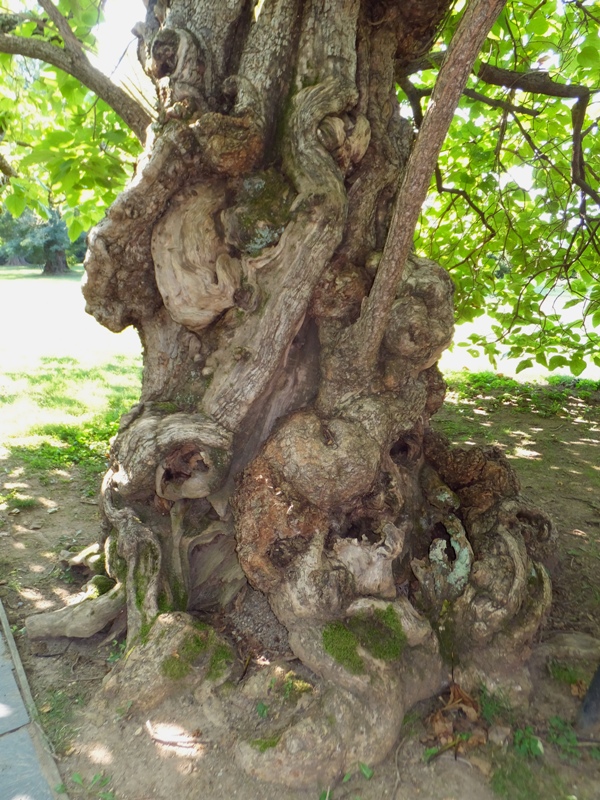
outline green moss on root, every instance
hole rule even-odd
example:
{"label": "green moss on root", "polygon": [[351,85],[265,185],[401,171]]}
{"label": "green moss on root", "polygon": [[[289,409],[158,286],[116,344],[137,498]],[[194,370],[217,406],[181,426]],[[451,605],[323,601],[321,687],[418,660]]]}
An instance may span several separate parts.
{"label": "green moss on root", "polygon": [[403,630],[401,620],[391,604],[384,609],[377,608],[370,612],[361,612],[349,619],[347,624],[349,629],[356,637],[361,646],[376,658],[387,661],[392,661],[400,658],[407,641],[406,636]]}
{"label": "green moss on root", "polygon": [[222,643],[217,643],[212,653],[208,670],[206,676],[208,680],[217,680],[224,675],[228,664],[234,660],[234,657],[230,647]]}
{"label": "green moss on root", "polygon": [[326,652],[353,674],[361,674],[365,672],[364,662],[357,651],[359,645],[376,658],[387,661],[397,660],[401,656],[407,641],[399,616],[390,603],[386,608],[360,612],[344,622],[338,621],[328,624],[323,631],[323,645]]}
{"label": "green moss on root", "polygon": [[365,672],[364,662],[357,652],[358,640],[357,636],[351,631],[341,622],[337,621],[328,624],[323,630],[322,637],[324,650],[352,674],[361,674]]}
{"label": "green moss on root", "polygon": [[191,672],[191,666],[201,653],[206,651],[209,645],[208,638],[197,634],[189,634],[184,639],[177,652],[166,657],[161,664],[161,673],[172,680],[180,680]]}
{"label": "green moss on root", "polygon": [[276,747],[282,735],[274,735],[276,736],[254,739],[249,742],[252,747],[258,750],[262,753],[266,752],[269,749]]}

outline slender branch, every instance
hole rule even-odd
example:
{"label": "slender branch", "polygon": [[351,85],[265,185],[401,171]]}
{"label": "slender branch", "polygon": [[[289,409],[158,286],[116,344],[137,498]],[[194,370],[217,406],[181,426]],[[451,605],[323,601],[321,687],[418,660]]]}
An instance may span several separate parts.
{"label": "slender branch", "polygon": [[462,94],[470,99],[484,103],[493,108],[500,108],[506,111],[527,115],[535,117],[541,113],[540,110],[536,110],[525,106],[512,104],[508,101],[496,98],[491,98],[481,93],[471,89],[465,88]]}
{"label": "slender branch", "polygon": [[408,162],[404,178],[396,199],[393,216],[383,254],[371,292],[365,300],[359,320],[349,331],[358,352],[361,369],[372,370],[375,363],[404,266],[412,247],[415,227],[433,175],[439,154],[474,62],[488,33],[505,4],[505,0],[470,0],[453,38],[439,73],[435,88],[414,147]]}
{"label": "slender branch", "polygon": [[586,6],[579,0],[569,0],[569,4],[575,5],[579,9],[583,12],[584,15],[592,20],[597,24],[600,25],[600,18],[592,14]]}
{"label": "slender branch", "polygon": [[399,86],[404,92],[410,104],[413,116],[414,124],[418,130],[423,122],[423,114],[420,100],[424,97],[431,94],[431,90],[427,89],[425,90],[417,89],[407,76],[401,76],[399,80]]}
{"label": "slender branch", "polygon": [[122,89],[116,85],[99,70],[92,65],[84,54],[75,54],[41,39],[36,39],[0,33],[0,52],[18,55],[43,61],[54,66],[71,75],[95,93],[111,107],[133,131],[140,141],[144,142],[146,130],[151,121],[150,117],[142,107]]}
{"label": "slender branch", "polygon": [[75,52],[86,58],[82,44],[73,32],[68,21],[53,3],[49,0],[37,0],[39,4],[47,14],[50,19],[55,25],[65,45],[65,50]]}
{"label": "slender branch", "polygon": [[[485,83],[512,89],[519,89],[525,92],[544,95],[552,97],[577,98],[591,91],[587,87],[576,84],[563,84],[551,78],[548,72],[539,70],[532,70],[524,72],[496,67],[489,64],[481,64],[475,75]],[[411,62],[399,69],[396,77],[411,75],[421,71],[442,65],[446,52],[437,52]],[[468,95],[472,90],[463,92]],[[520,109],[521,113],[528,113],[522,109]]]}
{"label": "slender branch", "polygon": [[465,201],[479,217],[484,227],[488,229],[492,236],[495,236],[497,232],[488,222],[484,212],[477,206],[464,189],[459,189],[452,187],[444,186],[442,176],[439,165],[436,165],[435,172],[436,188],[439,193],[448,193],[462,197]]}

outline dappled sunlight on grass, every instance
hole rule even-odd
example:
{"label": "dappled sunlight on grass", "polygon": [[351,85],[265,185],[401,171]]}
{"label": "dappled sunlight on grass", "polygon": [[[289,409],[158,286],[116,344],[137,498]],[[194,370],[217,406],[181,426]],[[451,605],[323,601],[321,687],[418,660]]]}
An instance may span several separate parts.
{"label": "dappled sunlight on grass", "polygon": [[115,356],[112,362],[84,368],[73,358],[42,358],[39,368],[25,373],[8,372],[1,377],[5,400],[0,405],[0,438],[9,454],[16,457],[25,467],[46,480],[51,476],[69,478],[69,468],[78,463],[91,488],[96,485],[98,475],[105,470],[110,438],[116,434],[120,418],[139,399],[141,363],[139,357]]}

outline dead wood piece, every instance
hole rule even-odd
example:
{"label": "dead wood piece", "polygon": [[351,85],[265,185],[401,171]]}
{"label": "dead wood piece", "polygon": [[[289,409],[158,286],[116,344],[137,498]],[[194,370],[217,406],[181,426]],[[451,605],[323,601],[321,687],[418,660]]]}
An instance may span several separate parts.
{"label": "dead wood piece", "polygon": [[28,617],[25,623],[27,633],[30,638],[62,637],[87,638],[99,632],[110,622],[116,618],[121,610],[125,605],[125,593],[124,588],[120,583],[106,594],[96,598],[87,598],[76,604],[56,611],[46,612]]}

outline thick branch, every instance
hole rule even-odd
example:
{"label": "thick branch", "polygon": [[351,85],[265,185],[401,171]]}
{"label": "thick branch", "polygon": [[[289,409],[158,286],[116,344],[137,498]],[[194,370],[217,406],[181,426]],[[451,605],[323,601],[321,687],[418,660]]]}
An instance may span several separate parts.
{"label": "thick branch", "polygon": [[0,172],[6,176],[10,178],[11,177],[16,177],[17,173],[12,167],[9,163],[4,156],[0,155]]}
{"label": "thick branch", "polygon": [[133,131],[140,140],[144,143],[146,130],[151,121],[150,117],[142,107],[123,90],[114,84],[99,70],[92,66],[85,55],[69,52],[46,41],[0,33],[0,52],[18,55],[46,62],[71,75],[91,90],[109,105]]}
{"label": "thick branch", "polygon": [[476,74],[478,78],[488,84],[506,87],[512,89],[518,89],[525,92],[543,94],[550,97],[576,98],[589,94],[589,88],[580,85],[559,83],[550,77],[549,72],[534,70],[523,72],[515,71],[492,66],[488,64],[482,64]]}
{"label": "thick branch", "polygon": [[[577,98],[589,94],[590,90],[586,87],[575,84],[566,84],[560,83],[551,78],[548,72],[537,70],[531,70],[523,72],[496,67],[488,64],[482,64],[475,75],[482,81],[488,84],[552,97]],[[402,78],[427,69],[438,67],[444,63],[445,52],[436,52],[411,62],[400,69],[397,73],[398,81]],[[491,104],[502,101],[493,101],[470,90],[464,90],[464,94]],[[519,107],[521,113],[533,113]]]}
{"label": "thick branch", "polygon": [[351,330],[363,370],[376,363],[378,353],[404,266],[412,247],[415,227],[433,175],[439,154],[470,72],[484,40],[504,5],[503,0],[472,0],[467,7],[452,41],[442,67],[417,140],[408,162],[406,173],[396,200],[394,213],[383,254],[372,289],[364,304],[360,318]]}
{"label": "thick branch", "polygon": [[587,195],[593,199],[596,204],[600,205],[600,195],[589,185],[585,179],[585,162],[583,153],[582,140],[583,138],[582,131],[589,99],[589,93],[579,98],[572,108],[573,140],[572,166],[571,170],[573,182]]}

